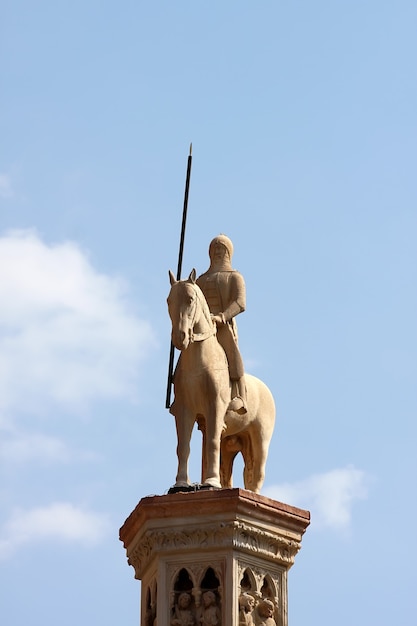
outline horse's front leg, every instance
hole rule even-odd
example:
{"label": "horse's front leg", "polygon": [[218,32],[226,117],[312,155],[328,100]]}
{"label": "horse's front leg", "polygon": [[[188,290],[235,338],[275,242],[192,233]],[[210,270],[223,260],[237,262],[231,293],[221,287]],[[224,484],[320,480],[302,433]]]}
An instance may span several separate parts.
{"label": "horse's front leg", "polygon": [[226,406],[222,401],[212,402],[212,405],[207,412],[205,438],[205,473],[203,485],[221,489],[220,474],[220,442],[222,433],[224,426],[224,415],[226,410]]}
{"label": "horse's front leg", "polygon": [[194,419],[186,411],[181,415],[175,416],[177,435],[177,450],[178,466],[175,487],[186,487],[190,485],[188,474],[188,461],[190,453],[190,444],[191,436],[194,424]]}

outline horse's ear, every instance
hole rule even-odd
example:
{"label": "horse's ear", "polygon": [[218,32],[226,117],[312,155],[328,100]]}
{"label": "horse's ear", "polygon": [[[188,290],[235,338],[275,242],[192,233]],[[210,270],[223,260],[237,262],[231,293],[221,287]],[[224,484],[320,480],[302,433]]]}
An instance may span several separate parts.
{"label": "horse's ear", "polygon": [[169,272],[170,282],[171,286],[175,283],[177,282],[175,277],[171,270],[169,270]]}
{"label": "horse's ear", "polygon": [[196,270],[193,268],[189,276],[189,279],[194,285],[196,281]]}

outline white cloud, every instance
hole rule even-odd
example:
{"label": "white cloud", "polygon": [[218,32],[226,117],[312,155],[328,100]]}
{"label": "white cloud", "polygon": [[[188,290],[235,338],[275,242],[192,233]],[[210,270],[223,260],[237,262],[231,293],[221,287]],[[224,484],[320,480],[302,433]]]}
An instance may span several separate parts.
{"label": "white cloud", "polygon": [[76,408],[84,405],[93,399],[135,395],[137,389],[138,367],[154,341],[150,325],[136,316],[130,309],[127,298],[127,285],[119,278],[111,277],[96,271],[85,254],[75,243],[69,242],[47,246],[35,232],[10,232],[0,239],[0,299],[2,303],[0,311],[0,409],[4,420],[6,414],[20,409],[32,413],[45,412],[57,403],[60,408]]}
{"label": "white cloud", "polygon": [[0,173],[0,197],[5,198],[9,198],[13,196],[13,194],[11,182],[9,175],[8,175],[4,173]]}
{"label": "white cloud", "polygon": [[0,434],[2,438],[0,442],[0,460],[14,465],[31,461],[35,461],[43,463],[54,462],[67,462],[75,454],[70,451],[64,442],[54,437],[41,434],[25,433],[8,433],[4,430],[0,430]]}
{"label": "white cloud", "polygon": [[349,527],[351,520],[353,503],[359,499],[366,499],[368,492],[368,478],[365,472],[349,466],[345,468],[335,469],[325,473],[313,475],[304,480],[292,484],[288,483],[267,487],[262,490],[264,495],[311,511],[312,521],[315,528],[332,528],[341,530]]}
{"label": "white cloud", "polygon": [[0,559],[10,557],[22,544],[35,543],[42,540],[57,540],[80,543],[90,546],[99,543],[110,530],[110,524],[107,516],[75,507],[72,503],[58,502],[48,506],[36,508],[27,511],[21,510],[15,511],[2,528],[2,536],[0,540]]}

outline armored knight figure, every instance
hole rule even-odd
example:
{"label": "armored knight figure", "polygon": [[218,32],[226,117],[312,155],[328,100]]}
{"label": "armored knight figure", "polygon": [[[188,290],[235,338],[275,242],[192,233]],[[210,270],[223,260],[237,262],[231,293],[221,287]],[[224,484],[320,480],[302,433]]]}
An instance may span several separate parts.
{"label": "armored knight figure", "polygon": [[237,271],[232,269],[231,263],[233,252],[233,245],[230,239],[224,235],[219,235],[212,240],[209,247],[210,266],[208,270],[197,279],[197,283],[204,294],[208,304],[212,318],[217,327],[217,337],[226,354],[229,368],[229,373],[232,385],[230,409],[244,415],[247,411],[246,398],[246,388],[244,378],[244,370],[243,361],[238,346],[237,326],[234,317],[246,309],[246,298],[245,283],[242,275]]}

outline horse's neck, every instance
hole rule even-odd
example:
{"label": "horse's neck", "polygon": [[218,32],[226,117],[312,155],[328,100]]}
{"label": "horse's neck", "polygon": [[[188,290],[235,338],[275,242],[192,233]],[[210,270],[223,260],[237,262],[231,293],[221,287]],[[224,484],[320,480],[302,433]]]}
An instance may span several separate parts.
{"label": "horse's neck", "polygon": [[227,369],[227,364],[223,349],[218,342],[216,334],[212,334],[203,340],[194,340],[181,355],[181,362],[183,368],[196,374],[203,369]]}
{"label": "horse's neck", "polygon": [[204,307],[203,302],[201,308],[196,318],[193,328],[193,340],[189,345],[183,357],[188,363],[191,369],[196,368],[197,369],[211,367],[215,364],[218,365],[219,361],[224,358],[224,352],[217,339],[216,332],[216,326],[212,320],[208,306]]}
{"label": "horse's neck", "polygon": [[200,314],[194,325],[193,332],[197,339],[198,335],[208,335],[215,334],[215,327],[209,312],[208,307],[205,309],[202,305],[201,309]]}
{"label": "horse's neck", "polygon": [[196,317],[193,329],[193,339],[183,355],[183,365],[187,364],[187,368],[198,370],[204,368],[216,366],[217,369],[223,362],[225,358],[223,349],[217,341],[216,332],[216,327],[213,321],[207,304],[200,300],[200,309]]}

